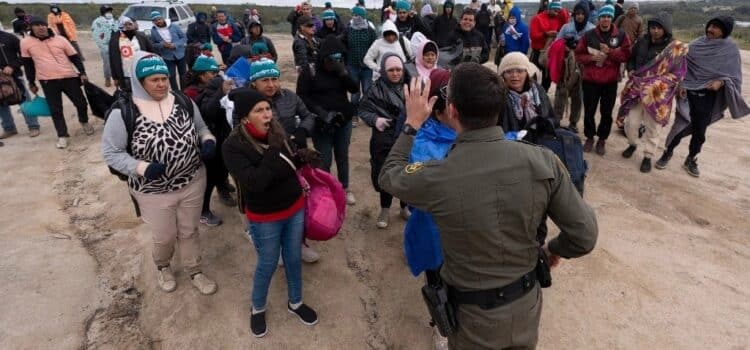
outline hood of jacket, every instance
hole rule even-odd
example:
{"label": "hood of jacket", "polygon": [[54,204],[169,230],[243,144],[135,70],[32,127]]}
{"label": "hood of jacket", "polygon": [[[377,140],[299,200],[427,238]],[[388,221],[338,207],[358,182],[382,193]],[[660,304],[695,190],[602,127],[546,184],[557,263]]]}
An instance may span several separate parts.
{"label": "hood of jacket", "polygon": [[670,37],[672,36],[673,28],[673,20],[672,15],[664,11],[660,11],[656,16],[648,20],[647,25],[650,26],[652,22],[657,24],[663,28],[665,32],[665,36]]}
{"label": "hood of jacket", "polygon": [[155,101],[146,91],[139,80],[135,78],[137,76],[136,72],[136,68],[139,61],[148,56],[159,56],[152,53],[146,51],[140,50],[134,52],[134,56],[130,70],[130,76],[134,78],[130,79],[130,83],[131,81],[132,97],[147,101]]}
{"label": "hood of jacket", "polygon": [[339,53],[344,54],[346,50],[344,45],[342,41],[335,36],[331,35],[322,40],[320,45],[318,57],[319,61],[322,61],[326,57],[332,54]]}
{"label": "hood of jacket", "polygon": [[248,36],[252,37],[251,29],[256,26],[257,26],[260,28],[260,32],[258,36],[259,39],[262,35],[263,37],[263,25],[259,22],[253,19],[249,22],[247,29],[247,32]]}
{"label": "hood of jacket", "polygon": [[388,79],[385,66],[386,62],[389,57],[394,56],[400,60],[402,67],[405,73],[404,61],[396,54],[391,52],[387,52],[389,53],[384,54],[380,61],[380,72],[382,72],[379,78],[381,80],[387,85],[392,86],[400,86],[404,79],[403,75],[401,81],[397,83],[393,83]]}
{"label": "hood of jacket", "polygon": [[728,38],[732,34],[735,23],[734,19],[729,16],[717,16],[708,21],[706,25],[706,31],[709,25],[717,22],[723,27],[725,32],[723,38]]}
{"label": "hood of jacket", "polygon": [[396,26],[392,21],[389,20],[383,23],[381,32],[384,36],[386,32],[393,32],[398,36],[400,35],[398,30]]}
{"label": "hood of jacket", "polygon": [[520,8],[516,6],[512,7],[509,13],[509,17],[512,16],[516,18],[517,22],[518,23],[519,23],[523,22]]}
{"label": "hood of jacket", "polygon": [[416,51],[415,64],[420,75],[424,77],[428,78],[431,71],[437,67],[438,60],[436,60],[435,64],[432,69],[428,69],[424,64],[423,58],[425,49],[428,44],[433,45],[436,49],[436,55],[439,60],[439,49],[437,45],[434,41],[428,40],[421,43]]}
{"label": "hood of jacket", "polygon": [[451,1],[452,0],[448,0],[444,2],[443,6],[443,10],[442,14],[445,16],[447,16],[446,5],[449,4],[451,5],[452,11],[450,16],[448,17],[454,17],[456,11],[455,6],[455,2]]}
{"label": "hood of jacket", "polygon": [[585,16],[585,22],[588,22],[590,14],[590,10],[588,4],[582,1],[577,3],[576,3],[571,14],[571,21],[575,22],[575,13],[579,10],[583,11]]}

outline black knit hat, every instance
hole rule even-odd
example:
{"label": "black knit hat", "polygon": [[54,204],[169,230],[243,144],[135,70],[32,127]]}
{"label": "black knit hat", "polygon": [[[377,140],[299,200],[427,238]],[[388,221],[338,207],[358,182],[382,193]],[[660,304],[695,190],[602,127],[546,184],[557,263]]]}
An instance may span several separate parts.
{"label": "black knit hat", "polygon": [[730,36],[733,30],[735,22],[733,17],[727,16],[719,16],[710,20],[706,25],[706,31],[709,25],[713,24],[721,28],[723,34],[723,38],[726,38]]}
{"label": "black knit hat", "polygon": [[30,18],[29,23],[30,26],[38,25],[42,25],[47,26],[48,24],[46,19],[36,16],[34,16]]}
{"label": "black knit hat", "polygon": [[25,13],[25,11],[21,8],[20,7],[16,7],[14,11],[15,12],[13,13],[17,15],[21,13]]}
{"label": "black knit hat", "polygon": [[262,101],[271,102],[265,96],[256,90],[251,88],[240,88],[232,90],[227,97],[234,102],[234,111],[240,120],[246,117],[255,105]]}

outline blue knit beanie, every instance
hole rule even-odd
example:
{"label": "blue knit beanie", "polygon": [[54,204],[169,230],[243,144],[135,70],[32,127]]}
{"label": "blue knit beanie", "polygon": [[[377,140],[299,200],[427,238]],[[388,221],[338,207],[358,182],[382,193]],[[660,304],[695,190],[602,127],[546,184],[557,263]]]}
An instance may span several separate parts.
{"label": "blue knit beanie", "polygon": [[407,11],[407,12],[411,10],[411,5],[408,1],[404,0],[399,0],[396,4],[396,11]]}
{"label": "blue knit beanie", "polygon": [[259,55],[264,53],[268,53],[270,51],[266,43],[260,41],[255,43],[254,43],[251,48],[251,55]]}
{"label": "blue knit beanie", "polygon": [[280,71],[276,64],[271,60],[264,58],[263,59],[256,61],[251,64],[250,71],[250,76],[249,78],[251,82],[259,79],[271,77],[276,78],[280,77]]}
{"label": "blue knit beanie", "polygon": [[159,18],[163,18],[162,14],[158,11],[155,10],[150,13],[150,17],[152,21]]}
{"label": "blue knit beanie", "polygon": [[548,9],[555,10],[561,10],[562,8],[562,6],[560,2],[558,1],[553,1],[549,3],[548,8]]}
{"label": "blue knit beanie", "polygon": [[332,10],[324,10],[321,16],[321,20],[325,21],[326,20],[336,20],[336,15],[334,11]]}
{"label": "blue knit beanie", "polygon": [[194,63],[192,67],[192,71],[195,72],[219,71],[219,67],[218,64],[214,58],[203,56],[199,56]]}
{"label": "blue knit beanie", "polygon": [[356,6],[352,8],[352,15],[361,17],[366,18],[367,13],[365,9],[359,6]]}
{"label": "blue knit beanie", "polygon": [[611,5],[606,5],[602,7],[601,7],[598,12],[598,18],[600,18],[604,16],[608,16],[612,18],[614,18],[615,11],[613,6]]}
{"label": "blue knit beanie", "polygon": [[135,71],[137,80],[141,80],[149,76],[156,74],[162,74],[169,75],[169,71],[167,66],[164,60],[159,56],[155,55],[151,55],[143,58],[137,62]]}

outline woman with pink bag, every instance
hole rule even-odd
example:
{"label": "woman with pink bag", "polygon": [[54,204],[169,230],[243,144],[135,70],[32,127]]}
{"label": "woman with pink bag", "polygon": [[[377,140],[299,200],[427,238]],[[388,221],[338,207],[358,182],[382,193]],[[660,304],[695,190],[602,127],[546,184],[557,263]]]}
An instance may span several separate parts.
{"label": "woman with pink bag", "polygon": [[257,337],[262,337],[267,333],[265,317],[266,301],[271,279],[276,269],[280,251],[283,258],[288,291],[288,311],[296,316],[306,325],[315,325],[318,320],[316,312],[302,302],[301,253],[304,231],[306,198],[296,172],[296,168],[311,162],[318,156],[315,151],[304,148],[296,151],[290,143],[282,125],[274,118],[270,100],[254,89],[242,88],[231,91],[228,98],[233,101],[236,114],[240,119],[240,124],[232,132],[223,145],[223,154],[229,171],[237,184],[239,203],[249,221],[250,230],[257,255],[257,261],[252,288],[252,308],[250,321],[252,334]]}

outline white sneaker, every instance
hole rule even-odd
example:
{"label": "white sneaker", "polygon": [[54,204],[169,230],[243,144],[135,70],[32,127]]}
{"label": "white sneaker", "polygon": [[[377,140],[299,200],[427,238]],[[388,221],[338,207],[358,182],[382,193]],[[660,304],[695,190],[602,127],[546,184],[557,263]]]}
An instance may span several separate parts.
{"label": "white sneaker", "polygon": [[166,292],[171,292],[175,290],[177,285],[176,286],[176,281],[174,276],[169,265],[157,271],[157,275],[158,283],[161,289]]}
{"label": "white sneaker", "polygon": [[407,208],[409,207],[405,207],[400,209],[400,214],[403,219],[407,221],[408,221],[411,215],[411,211]]}
{"label": "white sneaker", "polygon": [[217,284],[211,280],[202,273],[199,273],[192,277],[192,283],[201,293],[205,295],[209,295],[215,293],[217,289]]}
{"label": "white sneaker", "polygon": [[347,205],[352,205],[356,204],[356,199],[352,192],[347,190],[346,195],[346,201]]}
{"label": "white sneaker", "polygon": [[68,138],[66,137],[59,137],[57,142],[56,144],[56,148],[60,149],[64,149],[67,148],[68,144]]}
{"label": "white sneaker", "polygon": [[381,208],[381,211],[377,219],[376,226],[381,229],[387,228],[387,227],[389,223],[389,208]]}
{"label": "white sneaker", "polygon": [[319,254],[314,250],[310,247],[303,244],[302,247],[301,251],[301,255],[302,261],[309,263],[313,263],[319,260],[320,258]]}

